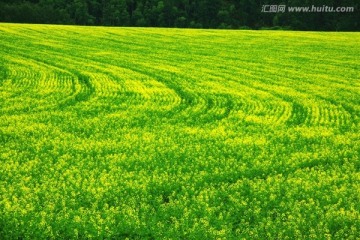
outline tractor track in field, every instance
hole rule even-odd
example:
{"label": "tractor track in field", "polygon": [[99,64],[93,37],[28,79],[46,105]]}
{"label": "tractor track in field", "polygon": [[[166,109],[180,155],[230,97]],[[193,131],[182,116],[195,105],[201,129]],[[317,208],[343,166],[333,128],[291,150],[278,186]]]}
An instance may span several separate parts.
{"label": "tractor track in field", "polygon": [[[53,50],[50,58],[45,57],[52,49],[51,45],[44,45],[38,56],[25,53],[31,49],[37,48],[36,35],[41,34],[43,30],[25,30],[18,37],[25,37],[30,31],[36,44],[29,46],[15,46],[5,42],[0,43],[7,47],[7,51],[20,51],[21,53],[8,58],[2,68],[8,82],[17,92],[12,93],[15,99],[26,92],[45,92],[45,99],[28,98],[24,108],[18,108],[19,102],[10,106],[0,108],[3,114],[12,114],[24,110],[35,112],[59,108],[61,109],[82,104],[96,104],[100,107],[116,102],[111,111],[122,111],[124,107],[145,109],[163,112],[168,118],[207,123],[224,119],[230,116],[239,118],[248,122],[295,126],[299,125],[310,126],[347,126],[359,118],[357,110],[350,104],[345,103],[341,104],[336,100],[329,101],[321,91],[317,92],[313,89],[321,89],[317,75],[306,74],[306,78],[294,77],[295,68],[287,62],[269,63],[267,69],[262,67],[261,62],[244,60],[222,54],[218,45],[214,48],[216,53],[203,55],[209,48],[203,47],[199,53],[195,48],[201,42],[189,45],[186,52],[179,51],[178,46],[171,45],[171,41],[165,43],[169,48],[163,56],[154,55],[151,48],[143,42],[136,41],[132,44],[126,40],[126,36],[111,31],[94,35],[103,45],[104,41],[109,42],[109,47],[113,48],[129,46],[137,51],[148,49],[149,56],[139,56],[136,63],[126,57],[132,52],[127,50],[123,53],[127,60],[113,58],[109,56],[122,56],[118,50],[105,54],[96,54],[97,46],[86,45],[87,35],[76,33],[78,40],[64,42],[67,38],[55,32],[51,43],[62,42],[69,51],[78,47],[83,52],[94,52],[94,54],[79,54],[72,52],[68,56]],[[354,95],[358,87],[351,81],[329,76],[325,86],[328,89],[339,87]],[[186,61],[173,62],[174,57],[194,61],[195,65],[184,67]],[[329,68],[337,65],[340,61],[332,60]],[[200,58],[203,62],[199,70],[196,62]],[[69,35],[75,34],[74,29],[66,29]],[[285,70],[276,74],[274,73],[279,66]],[[148,41],[155,41],[158,37],[148,36]],[[227,65],[228,61],[237,61],[235,65]],[[315,74],[326,74],[325,70],[320,70]],[[292,49],[284,53],[291,56]],[[228,53],[237,54],[236,49]],[[312,57],[305,56],[308,62]],[[162,48],[154,48],[156,52]],[[212,63],[212,68],[206,66]],[[131,33],[136,35],[137,31]]]}

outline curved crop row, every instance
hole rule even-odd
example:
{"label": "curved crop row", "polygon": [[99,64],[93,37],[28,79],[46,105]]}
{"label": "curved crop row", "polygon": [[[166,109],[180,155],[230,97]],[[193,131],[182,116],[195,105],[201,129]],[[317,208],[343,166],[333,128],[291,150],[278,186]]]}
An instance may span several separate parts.
{"label": "curved crop row", "polygon": [[[292,124],[345,126],[352,123],[354,116],[342,107],[335,106],[346,100],[337,95],[335,102],[322,103],[331,97],[326,92],[332,93],[334,88],[343,88],[355,94],[358,90],[357,86],[352,84],[352,77],[339,79],[336,75],[328,74],[322,70],[312,73],[303,71],[303,76],[297,76],[301,68],[297,69],[290,64],[275,60],[271,55],[264,59],[258,58],[250,59],[234,45],[232,51],[221,52],[223,48],[211,43],[200,45],[201,37],[187,46],[186,35],[182,36],[183,42],[173,46],[171,42],[164,42],[164,46],[154,43],[151,49],[147,47],[147,42],[155,41],[150,33],[140,40],[136,38],[138,33],[133,29],[126,31],[133,32],[126,41],[124,35],[111,29],[98,31],[94,37],[94,45],[87,44],[87,32],[76,33],[72,28],[62,30],[67,34],[76,34],[77,38],[76,44],[71,40],[66,41],[59,32],[52,31],[52,39],[44,43],[56,42],[58,44],[64,44],[63,52],[54,51],[51,55],[51,47],[47,45],[42,48],[38,43],[26,47],[16,46],[17,49],[22,49],[21,60],[14,56],[17,67],[10,69],[10,77],[16,89],[20,86],[27,89],[54,89],[50,84],[55,84],[61,92],[62,84],[61,72],[49,73],[50,68],[60,68],[72,75],[75,103],[99,97],[111,97],[113,101],[124,102],[128,101],[139,104],[163,105],[163,111],[183,112],[184,116],[204,115],[206,121],[219,118],[215,115],[223,115],[222,98],[217,99],[217,94],[211,96],[208,92],[219,92],[227,95],[228,108],[227,113],[243,112],[245,119],[252,119],[260,122],[265,120],[274,124],[282,124],[286,122]],[[316,64],[312,58],[318,55],[292,57],[291,53],[295,48],[282,49],[284,57],[290,56],[290,62],[305,60]],[[39,31],[24,29],[19,35],[28,36],[27,32],[31,31],[31,39],[35,39]],[[34,50],[38,52],[39,56],[28,58],[27,54]],[[237,43],[232,35],[224,44]],[[245,48],[247,52],[258,52],[258,48]],[[214,44],[220,36],[213,34]],[[97,42],[106,49],[98,50]],[[246,94],[239,100],[238,95],[233,93]],[[325,77],[326,81],[320,81],[318,76]],[[334,65],[325,65],[330,69]],[[163,93],[159,93],[160,84]],[[72,49],[82,49],[79,51],[72,51]],[[49,69],[43,71],[42,66]],[[340,63],[333,60],[332,64]],[[26,69],[20,69],[21,64]],[[276,50],[280,45],[275,45]],[[137,51],[142,54],[137,56]],[[346,60],[346,64],[351,60]],[[105,40],[108,44],[104,45]]]}

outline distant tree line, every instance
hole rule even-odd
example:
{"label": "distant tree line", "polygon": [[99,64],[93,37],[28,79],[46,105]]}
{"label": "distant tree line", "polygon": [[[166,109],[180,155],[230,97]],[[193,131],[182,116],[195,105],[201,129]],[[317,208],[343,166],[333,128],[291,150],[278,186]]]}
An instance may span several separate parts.
{"label": "distant tree line", "polygon": [[[0,22],[37,23],[91,25],[124,26],[180,27],[185,28],[210,28],[233,29],[247,28],[251,29],[272,28],[303,30],[359,31],[360,27],[359,0],[287,0],[283,1],[263,0],[0,0]],[[291,6],[346,6],[354,7],[355,11],[351,13],[291,13],[287,12],[267,13],[262,12],[262,5],[274,5],[272,4]]]}

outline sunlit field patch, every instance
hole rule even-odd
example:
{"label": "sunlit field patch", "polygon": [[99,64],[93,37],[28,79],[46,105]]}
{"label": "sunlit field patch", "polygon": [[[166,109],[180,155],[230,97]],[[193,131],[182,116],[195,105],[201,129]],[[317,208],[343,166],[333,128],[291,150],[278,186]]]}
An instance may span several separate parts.
{"label": "sunlit field patch", "polygon": [[360,34],[276,31],[197,30],[187,29],[120,28],[0,24],[0,239],[288,239],[358,239],[360,230],[360,125],[360,85],[359,78]]}

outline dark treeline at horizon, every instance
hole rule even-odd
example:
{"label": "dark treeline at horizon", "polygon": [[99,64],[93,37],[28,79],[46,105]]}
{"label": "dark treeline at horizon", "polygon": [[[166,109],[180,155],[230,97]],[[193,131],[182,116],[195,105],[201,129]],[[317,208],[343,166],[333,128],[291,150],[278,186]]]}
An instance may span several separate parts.
{"label": "dark treeline at horizon", "polygon": [[[165,0],[0,0],[0,22],[29,23],[60,24],[90,25],[99,26],[124,26],[157,27],[204,28],[237,29],[282,29],[328,31],[360,31],[359,0],[285,0],[281,1],[263,0]],[[313,6],[320,7],[324,6],[335,7],[353,7],[355,12],[340,12],[336,13],[324,12],[300,13],[288,12],[287,8],[285,12],[270,12],[270,5],[276,5],[291,7],[309,7]],[[262,12],[264,5],[267,12]]]}

